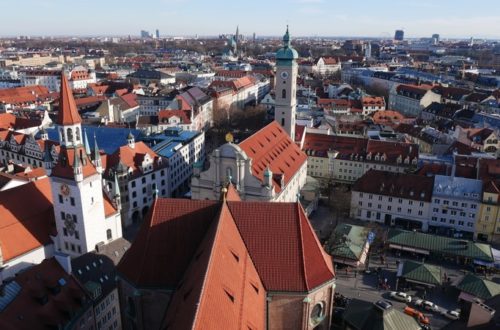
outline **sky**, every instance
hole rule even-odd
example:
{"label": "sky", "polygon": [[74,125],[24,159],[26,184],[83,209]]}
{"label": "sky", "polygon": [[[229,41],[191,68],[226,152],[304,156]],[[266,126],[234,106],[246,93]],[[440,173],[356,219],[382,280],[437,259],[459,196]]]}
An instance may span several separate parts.
{"label": "sky", "polygon": [[138,36],[142,29],[152,32],[159,28],[161,36],[210,36],[234,32],[238,24],[241,33],[250,36],[255,32],[257,36],[276,36],[282,35],[288,23],[292,36],[392,37],[395,29],[403,29],[406,37],[429,37],[434,33],[439,33],[442,38],[491,38],[500,39],[500,0],[315,0],[94,0],[0,0],[0,36],[28,35],[33,36],[62,36],[129,35]]}

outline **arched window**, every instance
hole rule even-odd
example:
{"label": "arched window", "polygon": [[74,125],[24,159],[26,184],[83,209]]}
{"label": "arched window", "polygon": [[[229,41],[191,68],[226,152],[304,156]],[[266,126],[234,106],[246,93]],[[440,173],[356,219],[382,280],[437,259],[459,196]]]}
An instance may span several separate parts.
{"label": "arched window", "polygon": [[81,140],[80,135],[80,129],[81,128],[77,127],[75,133],[76,131],[76,140],[79,141]]}
{"label": "arched window", "polygon": [[106,233],[107,237],[108,240],[112,239],[112,233],[111,229],[107,229]]}
{"label": "arched window", "polygon": [[229,167],[227,167],[226,170],[226,177],[228,181],[232,181],[233,177],[232,174],[232,169]]}
{"label": "arched window", "polygon": [[67,136],[68,142],[72,142],[73,140],[73,133],[71,128],[68,128],[67,131]]}
{"label": "arched window", "polygon": [[65,139],[64,130],[62,127],[60,130],[61,142],[65,142]]}
{"label": "arched window", "polygon": [[286,89],[282,89],[282,98],[285,99],[286,97]]}

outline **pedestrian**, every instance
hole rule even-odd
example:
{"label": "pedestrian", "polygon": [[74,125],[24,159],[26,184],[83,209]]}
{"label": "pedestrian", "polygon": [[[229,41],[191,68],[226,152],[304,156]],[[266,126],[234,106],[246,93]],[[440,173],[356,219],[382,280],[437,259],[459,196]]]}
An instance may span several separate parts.
{"label": "pedestrian", "polygon": [[387,284],[388,279],[386,278],[384,278],[384,283]]}

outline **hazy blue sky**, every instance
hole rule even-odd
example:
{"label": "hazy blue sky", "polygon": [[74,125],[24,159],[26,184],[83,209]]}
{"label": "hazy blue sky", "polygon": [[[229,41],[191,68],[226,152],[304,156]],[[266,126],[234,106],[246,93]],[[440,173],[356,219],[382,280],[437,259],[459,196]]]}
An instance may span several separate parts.
{"label": "hazy blue sky", "polygon": [[364,36],[383,37],[392,36],[395,29],[404,28],[406,36],[413,37],[429,36],[433,33],[439,33],[443,37],[479,37],[500,38],[500,0],[316,0],[97,0],[0,0],[0,35],[138,35],[141,28],[153,32],[157,27],[162,35],[214,35],[233,32],[238,23],[242,34],[251,35],[254,31],[258,35],[281,35],[288,22],[293,36]]}

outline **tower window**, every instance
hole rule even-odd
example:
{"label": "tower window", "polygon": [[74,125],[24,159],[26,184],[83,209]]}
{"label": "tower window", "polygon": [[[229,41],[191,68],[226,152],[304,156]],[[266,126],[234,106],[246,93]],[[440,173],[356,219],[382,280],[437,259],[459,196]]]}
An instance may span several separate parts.
{"label": "tower window", "polygon": [[285,99],[286,97],[286,89],[282,89],[282,98]]}
{"label": "tower window", "polygon": [[67,136],[68,142],[72,142],[73,140],[73,133],[71,128],[68,128],[67,131]]}
{"label": "tower window", "polygon": [[59,204],[60,202],[62,205],[63,201],[63,196],[59,194],[58,196],[59,200]]}
{"label": "tower window", "polygon": [[281,124],[284,128],[285,124],[285,119],[283,118],[281,118]]}
{"label": "tower window", "polygon": [[112,233],[111,229],[107,229],[106,234],[108,240],[112,239]]}
{"label": "tower window", "polygon": [[75,200],[72,196],[70,199],[70,202],[73,207],[74,205],[75,207]]}

